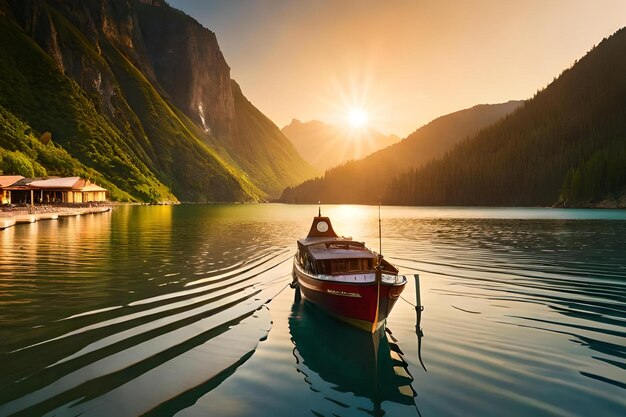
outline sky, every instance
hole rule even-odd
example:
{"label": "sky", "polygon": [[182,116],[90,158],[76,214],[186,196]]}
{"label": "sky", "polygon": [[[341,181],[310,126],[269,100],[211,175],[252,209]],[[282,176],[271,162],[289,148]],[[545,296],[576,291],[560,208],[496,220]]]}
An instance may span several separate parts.
{"label": "sky", "polygon": [[170,5],[184,11],[216,34],[221,49],[231,69],[231,77],[236,80],[249,100],[281,128],[295,118],[303,121],[319,120],[335,124],[345,122],[356,109],[366,113],[368,125],[384,133],[403,137],[437,117],[478,104],[530,98],[594,46],[626,24],[626,1],[622,0],[384,0],[168,0]]}

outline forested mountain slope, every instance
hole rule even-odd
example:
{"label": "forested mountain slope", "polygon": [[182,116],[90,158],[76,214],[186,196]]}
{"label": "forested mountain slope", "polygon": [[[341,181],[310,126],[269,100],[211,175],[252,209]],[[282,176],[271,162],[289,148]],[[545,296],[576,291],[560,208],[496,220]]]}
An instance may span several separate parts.
{"label": "forested mountain slope", "polygon": [[622,29],[609,38],[604,40],[570,68],[566,70],[546,88],[539,92],[518,111],[460,144],[442,158],[421,168],[410,170],[395,179],[385,194],[384,202],[395,204],[426,205],[460,205],[545,206],[558,202],[568,206],[592,205],[603,200],[615,200],[624,195],[626,184],[626,30]]}

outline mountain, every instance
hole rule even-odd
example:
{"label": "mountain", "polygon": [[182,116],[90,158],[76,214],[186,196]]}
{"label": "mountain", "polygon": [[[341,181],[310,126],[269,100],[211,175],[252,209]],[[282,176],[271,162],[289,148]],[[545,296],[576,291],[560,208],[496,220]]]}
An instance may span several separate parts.
{"label": "mountain", "polygon": [[402,141],[357,161],[352,161],[327,171],[324,176],[309,180],[295,187],[285,189],[280,200],[291,203],[313,203],[318,201],[332,203],[377,204],[385,192],[391,180],[408,169],[421,166],[440,156],[462,140],[474,134],[520,107],[523,101],[510,101],[506,103],[490,105],[479,105],[440,117],[415,131]]}
{"label": "mountain", "polygon": [[[230,70],[219,48],[215,34],[182,12],[171,7],[164,0],[0,0],[0,118],[0,169],[6,173],[36,173],[40,175],[83,175],[105,184],[115,199],[147,201],[256,201],[277,196],[283,188],[314,176],[316,171],[304,161],[281,131],[246,99],[238,85],[230,77]],[[39,139],[44,132],[50,132],[53,140],[45,146]]]}
{"label": "mountain", "polygon": [[436,205],[471,205],[544,206],[558,203],[567,206],[626,206],[626,29],[621,29],[609,38],[605,39],[514,113],[470,139],[459,144],[443,158],[416,170],[408,171],[394,180],[386,194],[385,201],[395,204]]}
{"label": "mountain", "polygon": [[387,136],[371,128],[353,129],[348,127],[344,128],[319,121],[302,122],[294,118],[291,123],[280,130],[291,141],[301,156],[310,164],[322,172],[329,168],[342,164],[350,160],[360,159],[378,150],[390,146],[401,139],[394,135]]}

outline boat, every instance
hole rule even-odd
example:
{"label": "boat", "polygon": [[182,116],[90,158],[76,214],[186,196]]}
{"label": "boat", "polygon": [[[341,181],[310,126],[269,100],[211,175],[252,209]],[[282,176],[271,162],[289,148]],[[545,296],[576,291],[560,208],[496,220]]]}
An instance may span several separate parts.
{"label": "boat", "polygon": [[356,241],[349,237],[341,237],[336,234],[329,217],[321,216],[321,209],[313,221],[307,237],[297,241],[297,250],[293,264],[293,286],[299,290],[303,298],[326,312],[347,323],[369,332],[374,333],[384,324],[407,283],[407,278],[399,274],[398,269],[384,259],[382,255],[367,248],[363,242]]}

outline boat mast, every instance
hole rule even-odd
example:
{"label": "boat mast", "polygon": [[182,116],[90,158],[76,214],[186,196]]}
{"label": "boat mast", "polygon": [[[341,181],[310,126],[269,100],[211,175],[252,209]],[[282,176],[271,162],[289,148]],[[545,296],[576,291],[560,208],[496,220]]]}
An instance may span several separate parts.
{"label": "boat mast", "polygon": [[318,201],[318,217],[321,217],[321,201]]}
{"label": "boat mast", "polygon": [[378,221],[379,229],[379,256],[382,257],[382,243],[381,224],[381,204],[379,201],[379,208],[378,213],[379,217]]}
{"label": "boat mast", "polygon": [[374,322],[372,325],[372,333],[376,332],[378,323],[379,312],[380,306],[380,293],[382,277],[382,248],[381,227],[380,204],[379,202],[379,245],[378,264],[376,268],[376,278],[377,291],[376,308]]}

